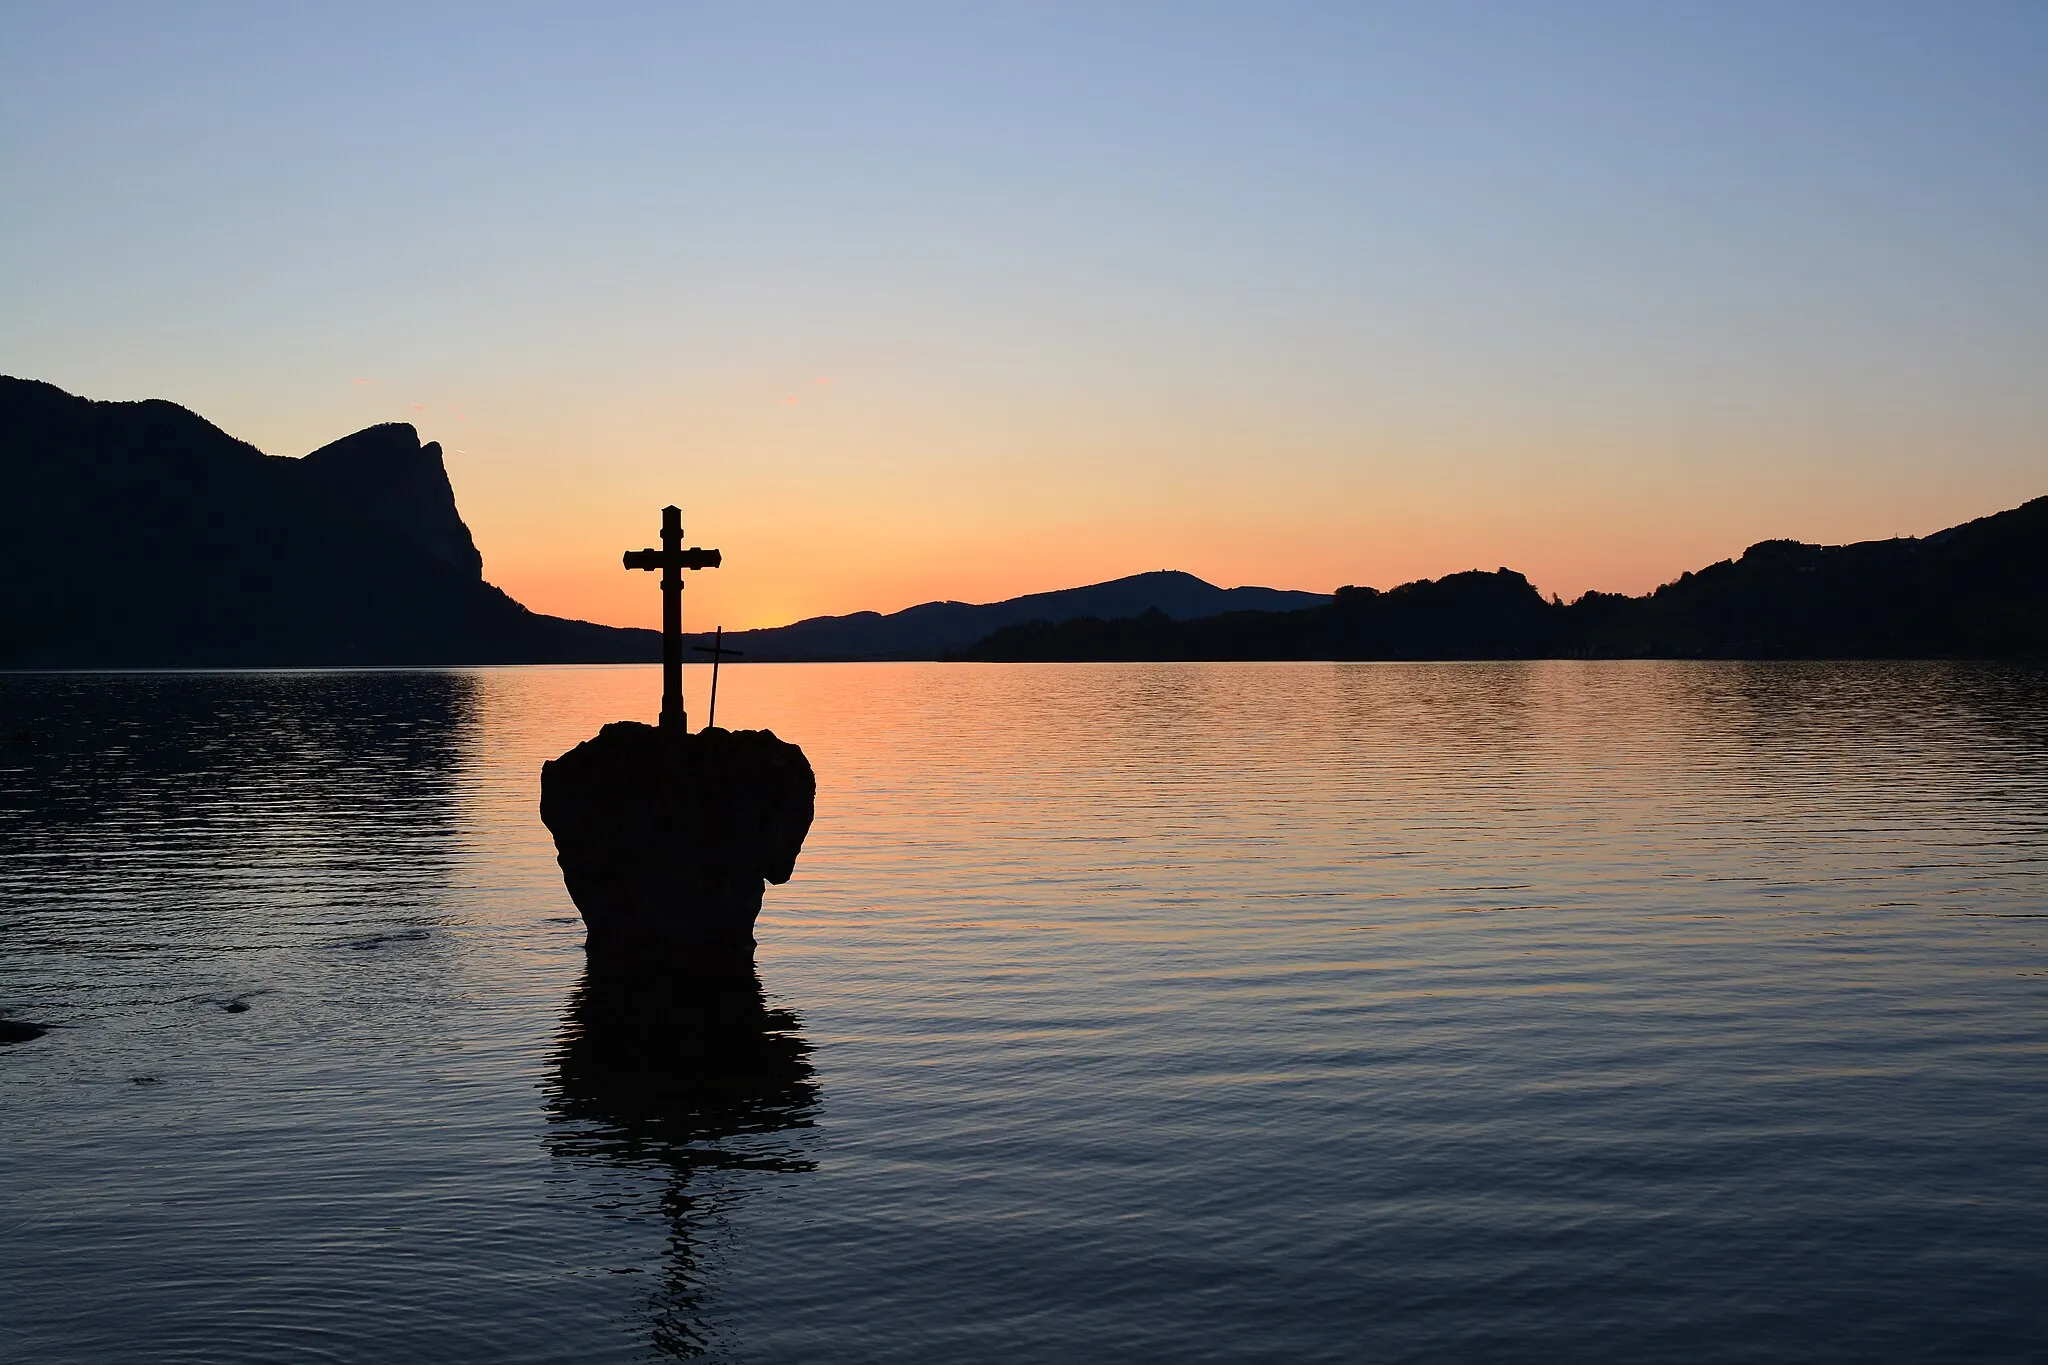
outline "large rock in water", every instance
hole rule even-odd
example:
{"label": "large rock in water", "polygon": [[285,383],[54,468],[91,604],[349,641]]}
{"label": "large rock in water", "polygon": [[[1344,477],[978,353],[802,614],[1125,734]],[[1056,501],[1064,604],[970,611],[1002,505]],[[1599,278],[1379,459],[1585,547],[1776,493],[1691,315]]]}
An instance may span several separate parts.
{"label": "large rock in water", "polygon": [[753,961],[753,927],[762,903],[765,882],[786,883],[814,815],[815,776],[802,750],[765,730],[688,732],[618,721],[542,768],[541,816],[554,838],[567,887],[587,926],[586,950],[592,959],[616,965],[698,973],[745,970]]}

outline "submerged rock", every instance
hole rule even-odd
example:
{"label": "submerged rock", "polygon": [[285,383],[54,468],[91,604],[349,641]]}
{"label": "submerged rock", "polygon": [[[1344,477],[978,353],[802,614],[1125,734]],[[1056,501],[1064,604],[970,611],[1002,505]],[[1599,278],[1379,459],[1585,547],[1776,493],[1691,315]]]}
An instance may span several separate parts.
{"label": "submerged rock", "polygon": [[802,750],[767,731],[706,730],[696,733],[617,721],[542,768],[541,816],[554,838],[567,889],[587,925],[586,949],[593,961],[694,972],[742,970],[753,961],[754,930],[766,882],[786,883],[814,815],[815,776]]}

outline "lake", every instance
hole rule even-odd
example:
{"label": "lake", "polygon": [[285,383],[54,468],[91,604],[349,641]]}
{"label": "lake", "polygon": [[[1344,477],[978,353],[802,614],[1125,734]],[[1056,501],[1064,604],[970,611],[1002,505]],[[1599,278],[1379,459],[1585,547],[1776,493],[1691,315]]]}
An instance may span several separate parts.
{"label": "lake", "polygon": [[[718,719],[801,743],[819,772],[819,816],[791,883],[769,889],[758,931],[760,1002],[734,1016],[735,1066],[709,1081],[669,1074],[583,973],[582,932],[537,815],[538,766],[614,718],[653,719],[659,672],[643,667],[0,676],[0,1014],[52,1027],[0,1056],[0,1358],[12,1361],[604,1361],[700,1355],[741,1360],[2040,1360],[2048,1350],[2048,672],[1984,664],[1533,663],[1320,665],[758,665],[724,670]],[[704,670],[691,669],[692,722],[703,720]]]}

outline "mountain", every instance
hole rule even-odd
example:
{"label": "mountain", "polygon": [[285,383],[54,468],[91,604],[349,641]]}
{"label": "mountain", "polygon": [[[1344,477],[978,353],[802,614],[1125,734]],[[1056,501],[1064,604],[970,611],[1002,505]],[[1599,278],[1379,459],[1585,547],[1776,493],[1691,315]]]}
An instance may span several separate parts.
{"label": "mountain", "polygon": [[1641,599],[1589,593],[1566,610],[1565,644],[1574,651],[1597,655],[1676,657],[2048,657],[2048,497],[1921,538],[1901,538],[1829,547],[1778,539],[1753,545],[1741,557],[1686,574]]}
{"label": "mountain", "polygon": [[[655,660],[659,635],[532,613],[483,578],[481,557],[457,508],[439,448],[402,423],[371,427],[297,459],[268,456],[171,402],[97,403],[35,381],[0,377],[0,668],[311,666]],[[1934,535],[1831,547],[1770,540],[1637,598],[1591,592],[1569,605],[1543,599],[1521,574],[1469,572],[1381,591],[1348,586],[1333,596],[1253,587],[1221,589],[1188,574],[1163,571],[987,604],[934,601],[893,613],[824,617],[725,637],[748,661],[854,659],[1088,659],[1652,657],[2048,657],[2048,497]]]}
{"label": "mountain", "polygon": [[0,376],[0,667],[288,666],[645,660],[659,657],[659,635],[534,614],[482,579],[482,559],[458,513],[438,444],[422,445],[412,426],[372,427],[299,459],[267,456],[169,401],[110,403],[85,400],[43,383]]}
{"label": "mountain", "polygon": [[438,443],[422,445],[413,426],[393,423],[370,427],[312,452],[299,463],[304,475],[312,484],[363,521],[379,526],[468,576],[482,578],[482,557],[458,511]]}
{"label": "mountain", "polygon": [[[660,656],[659,634],[534,614],[483,579],[482,558],[458,510],[438,443],[422,443],[410,424],[375,425],[297,459],[268,456],[172,402],[93,402],[40,382],[0,376],[0,668],[296,666],[648,661]],[[826,617],[726,637],[752,661],[808,659],[935,659],[1016,621],[1159,611],[1177,619],[1250,609],[1283,610],[1328,600],[1325,595],[1258,588],[1219,589],[1185,573],[1161,572],[990,604],[932,602],[895,613]]]}
{"label": "mountain", "polygon": [[[1189,573],[1157,570],[1084,587],[1034,594],[987,604],[934,601],[885,615],[872,612],[811,618],[787,626],[728,633],[723,643],[741,650],[748,661],[937,659],[960,651],[1005,626],[1036,620],[1059,622],[1082,617],[1135,616],[1150,610],[1177,621],[1245,611],[1287,611],[1330,601],[1328,594],[1257,587],[1219,588]],[[692,636],[694,643],[711,644],[711,635]]]}
{"label": "mountain", "polygon": [[1039,620],[998,630],[961,653],[967,659],[997,661],[1044,660],[1446,658],[1529,657],[1547,652],[1552,608],[1521,574],[1504,569],[1492,574],[1473,571],[1409,584],[1385,593],[1369,588],[1344,587],[1326,604],[1288,612],[1241,612],[1182,622],[1153,611],[1125,619],[1088,618],[1061,623]]}
{"label": "mountain", "polygon": [[1519,572],[1468,572],[1379,590],[1342,587],[1328,604],[1287,613],[1235,613],[1198,620],[1172,620],[1161,614],[1018,624],[996,631],[964,652],[966,658],[989,660],[1441,659],[1559,657],[1769,658],[2048,658],[2048,497],[1929,536],[1828,547],[1781,540],[1755,544],[1738,560],[1723,560],[1638,598],[1591,592],[1569,605],[1544,599]]}

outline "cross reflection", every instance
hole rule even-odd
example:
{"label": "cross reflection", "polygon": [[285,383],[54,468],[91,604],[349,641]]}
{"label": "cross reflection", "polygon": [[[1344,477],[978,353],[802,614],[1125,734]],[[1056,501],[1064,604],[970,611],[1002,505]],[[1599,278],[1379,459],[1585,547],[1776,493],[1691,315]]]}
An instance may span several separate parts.
{"label": "cross reflection", "polygon": [[672,1356],[695,1357],[712,1348],[697,1242],[716,1223],[745,1173],[794,1174],[815,1168],[792,1131],[814,1126],[820,1091],[796,1015],[768,1007],[756,973],[710,984],[587,970],[565,1010],[549,1087],[549,1149],[555,1156],[586,1166],[613,1166],[655,1173],[665,1180],[659,1206],[671,1229],[663,1274],[649,1301],[653,1345]]}

